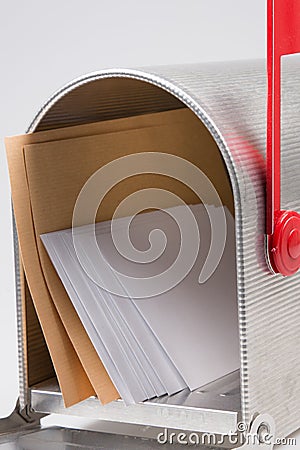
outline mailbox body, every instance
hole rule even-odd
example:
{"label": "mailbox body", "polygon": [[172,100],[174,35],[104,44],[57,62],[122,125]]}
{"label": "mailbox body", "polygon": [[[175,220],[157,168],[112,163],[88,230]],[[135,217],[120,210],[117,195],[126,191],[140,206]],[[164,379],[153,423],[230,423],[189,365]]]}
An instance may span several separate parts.
{"label": "mailbox body", "polygon": [[[225,432],[239,419],[249,423],[256,414],[268,413],[275,419],[278,437],[285,437],[300,427],[300,273],[288,278],[271,273],[265,256],[266,108],[266,70],[264,61],[247,61],[243,62],[151,68],[132,70],[105,70],[76,80],[55,94],[42,108],[27,131],[32,132],[150,112],[161,111],[179,107],[183,104],[190,108],[211,133],[223,157],[231,182],[234,198],[236,233],[236,248],[240,346],[240,393],[234,407],[229,400],[220,408],[216,402],[216,415],[205,415],[201,426],[194,426],[199,418],[193,408],[181,408],[181,415],[172,418],[163,404],[154,408],[139,404],[131,416],[123,412],[120,404],[107,409],[103,417],[100,405],[93,415],[91,409],[96,408],[92,398],[71,411],[64,411],[57,387],[48,387],[48,394],[35,386],[35,377],[41,369],[49,366],[48,356],[39,326],[30,301],[24,301],[20,286],[23,270],[18,257],[18,239],[15,233],[20,374],[20,399],[22,407],[29,405],[39,412],[62,412],[114,421],[179,428],[180,424],[186,429],[220,433]],[[300,212],[300,123],[298,119],[300,103],[300,61],[295,59],[283,66],[282,208]],[[129,90],[118,89],[118,80],[128,81]]]}

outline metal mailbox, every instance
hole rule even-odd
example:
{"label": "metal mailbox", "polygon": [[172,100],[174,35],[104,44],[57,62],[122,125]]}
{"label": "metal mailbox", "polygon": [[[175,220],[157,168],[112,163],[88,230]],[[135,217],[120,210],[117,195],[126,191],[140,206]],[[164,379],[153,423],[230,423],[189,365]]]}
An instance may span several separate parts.
{"label": "metal mailbox", "polygon": [[[276,427],[276,437],[286,437],[300,427],[300,302],[300,273],[285,277],[270,270],[267,254],[266,229],[266,170],[267,84],[265,61],[242,61],[233,63],[216,63],[128,70],[105,70],[77,79],[62,89],[47,101],[28,128],[28,133],[68,126],[180,108],[186,106],[191,109],[211,135],[223,159],[232,188],[235,214],[237,298],[239,318],[240,354],[240,371],[208,385],[203,391],[166,397],[125,408],[121,400],[103,407],[93,397],[65,410],[43,337],[28,290],[21,293],[20,282],[23,272],[18,256],[18,235],[14,232],[16,257],[20,395],[17,416],[30,427],[42,414],[61,413],[113,422],[221,435],[237,430],[239,421],[249,425],[259,416],[261,426]],[[299,151],[300,59],[294,58],[284,64],[282,70],[282,108],[281,203],[285,209],[300,212],[300,164]],[[12,418],[0,426],[2,430],[19,422]]]}

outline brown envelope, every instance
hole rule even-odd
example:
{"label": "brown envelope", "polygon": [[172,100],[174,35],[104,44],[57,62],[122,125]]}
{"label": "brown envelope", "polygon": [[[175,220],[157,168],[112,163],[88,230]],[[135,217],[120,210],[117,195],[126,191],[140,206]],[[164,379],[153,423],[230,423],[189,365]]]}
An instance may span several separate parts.
{"label": "brown envelope", "polygon": [[[66,330],[53,302],[40,265],[40,257],[37,251],[35,230],[33,225],[31,208],[27,183],[27,178],[24,166],[23,145],[56,140],[62,140],[80,136],[85,136],[125,129],[152,126],[171,119],[175,122],[182,119],[179,110],[164,113],[154,114],[69,127],[17,136],[6,139],[7,154],[11,183],[13,202],[20,245],[21,261],[21,273],[23,265],[26,273],[26,278],[50,353],[66,406],[70,406],[96,393],[103,404],[118,398],[118,393],[108,377],[87,336],[81,325],[71,304],[68,299],[69,304],[63,312],[64,317],[71,315],[76,325],[72,330]],[[83,368],[82,362],[78,356],[78,349],[75,349],[69,336],[70,332],[76,343],[80,340],[80,348],[85,347],[80,355],[88,365]],[[89,377],[85,374],[88,366]],[[65,293],[60,287],[64,299]],[[89,378],[93,379],[93,387],[91,382]],[[65,306],[61,303],[62,308]]]}
{"label": "brown envelope", "polygon": [[43,273],[40,266],[40,262],[36,244],[36,238],[32,221],[31,207],[28,189],[22,148],[15,148],[9,145],[7,151],[13,200],[16,222],[19,238],[21,257],[26,273],[28,272],[27,280],[40,322],[56,371],[66,406],[69,406],[86,398],[94,393],[92,386],[88,379],[76,352],[63,326],[59,315],[53,303],[46,284]]}

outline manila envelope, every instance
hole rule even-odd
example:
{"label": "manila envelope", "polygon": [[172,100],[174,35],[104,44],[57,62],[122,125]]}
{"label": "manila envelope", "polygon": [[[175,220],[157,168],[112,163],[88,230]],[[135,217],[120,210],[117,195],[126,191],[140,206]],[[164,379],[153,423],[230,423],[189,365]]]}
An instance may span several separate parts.
{"label": "manila envelope", "polygon": [[[68,139],[72,137],[87,136],[94,134],[111,132],[115,130],[130,129],[151,126],[170,121],[176,122],[182,118],[182,110],[173,111],[127,118],[40,132],[7,138],[6,143],[14,209],[20,245],[21,257],[26,274],[27,281],[56,372],[66,406],[70,406],[96,393],[103,404],[119,397],[113,386],[78,320],[70,302],[66,301],[67,309],[55,307],[40,266],[40,261],[36,246],[36,241],[38,237],[34,232],[31,207],[24,164],[23,145],[29,144]],[[69,322],[68,316],[71,322],[75,322],[71,329],[67,326]],[[61,312],[65,320],[61,320]],[[94,380],[92,387],[90,379]],[[79,342],[79,348],[75,345]]]}

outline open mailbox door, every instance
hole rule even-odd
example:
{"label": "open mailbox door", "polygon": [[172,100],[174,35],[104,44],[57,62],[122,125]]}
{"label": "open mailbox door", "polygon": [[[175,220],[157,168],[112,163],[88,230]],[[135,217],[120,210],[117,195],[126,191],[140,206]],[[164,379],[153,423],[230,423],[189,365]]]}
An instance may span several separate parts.
{"label": "open mailbox door", "polygon": [[[156,449],[161,447],[155,440],[144,437],[140,438],[132,436],[125,436],[118,434],[113,434],[106,432],[99,432],[83,430],[79,430],[57,427],[48,427],[50,428],[34,429],[21,432],[17,432],[12,435],[8,435],[3,438],[0,437],[0,450],[67,450],[71,449],[82,450],[91,449],[96,450],[100,449],[137,450],[147,450]],[[173,449],[178,450],[182,448],[182,444],[167,444],[162,446],[169,450]]]}

